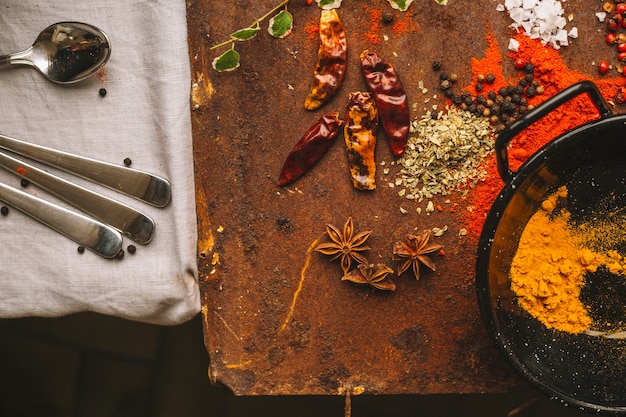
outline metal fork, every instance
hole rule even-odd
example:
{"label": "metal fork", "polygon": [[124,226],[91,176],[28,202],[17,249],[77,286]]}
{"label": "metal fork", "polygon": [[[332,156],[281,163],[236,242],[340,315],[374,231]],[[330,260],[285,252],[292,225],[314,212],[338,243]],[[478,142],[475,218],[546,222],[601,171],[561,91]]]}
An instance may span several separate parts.
{"label": "metal fork", "polygon": [[29,181],[98,220],[116,229],[133,240],[141,244],[145,244],[151,241],[155,226],[154,221],[148,216],[129,206],[49,173],[0,151],[0,167]]}

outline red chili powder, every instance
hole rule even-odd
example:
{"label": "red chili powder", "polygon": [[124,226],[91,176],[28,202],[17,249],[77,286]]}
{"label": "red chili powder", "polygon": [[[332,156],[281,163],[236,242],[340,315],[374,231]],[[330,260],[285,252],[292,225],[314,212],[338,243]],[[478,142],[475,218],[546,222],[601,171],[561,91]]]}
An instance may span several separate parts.
{"label": "red chili powder", "polygon": [[309,37],[310,40],[314,40],[319,38],[319,24],[317,21],[316,23],[306,26],[303,28],[304,32],[308,33]]}
{"label": "red chili powder", "polygon": [[398,35],[399,34],[404,34],[419,31],[420,29],[418,25],[414,22],[410,15],[405,14],[402,20],[396,23],[392,26],[392,30],[394,34]]}
{"label": "red chili powder", "polygon": [[379,8],[374,8],[364,5],[363,8],[365,12],[369,15],[370,25],[369,29],[362,35],[365,41],[376,45],[380,43],[380,23],[382,19],[383,10]]}
{"label": "red chili powder", "polygon": [[[581,80],[591,80],[597,85],[605,99],[611,100],[620,87],[626,86],[626,79],[620,76],[616,78],[608,77],[597,79],[576,71],[570,70],[562,60],[558,51],[522,34],[515,37],[520,43],[519,52],[509,52],[506,61],[502,56],[501,50],[493,34],[489,33],[487,37],[488,47],[484,59],[472,59],[472,72],[474,79],[480,74],[493,73],[496,77],[496,83],[488,88],[497,88],[507,84],[503,75],[503,65],[512,65],[514,60],[521,59],[534,65],[534,77],[544,89],[543,94],[534,97],[528,101],[535,106],[567,87]],[[562,134],[589,121],[599,118],[599,113],[588,97],[584,95],[572,100],[559,107],[528,127],[513,139],[508,154],[510,168],[515,171],[542,146]],[[494,154],[485,161],[486,178],[470,191],[468,201],[470,209],[464,211],[463,219],[470,238],[477,240],[482,230],[486,216],[497,196],[504,186],[503,182],[498,173]],[[510,81],[514,86],[523,75],[520,71],[519,78]],[[475,92],[472,85],[467,90]]]}

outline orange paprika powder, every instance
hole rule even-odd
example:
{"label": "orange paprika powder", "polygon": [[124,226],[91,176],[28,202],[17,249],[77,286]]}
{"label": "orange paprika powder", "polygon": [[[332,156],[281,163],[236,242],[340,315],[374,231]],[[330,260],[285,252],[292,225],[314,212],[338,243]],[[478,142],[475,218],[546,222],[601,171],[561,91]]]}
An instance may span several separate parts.
{"label": "orange paprika powder", "polygon": [[[620,76],[597,79],[581,72],[570,70],[561,58],[558,51],[520,33],[516,38],[520,44],[518,52],[508,52],[505,58],[494,35],[489,32],[486,37],[488,48],[483,59],[472,59],[472,72],[474,80],[481,74],[493,73],[496,77],[496,81],[490,88],[497,89],[508,84],[504,75],[503,66],[508,63],[504,59],[514,61],[518,59],[534,64],[534,77],[545,90],[542,94],[529,99],[529,103],[535,106],[567,87],[579,81],[590,80],[596,84],[605,98],[609,100],[616,94],[619,88],[626,85],[626,78]],[[599,118],[599,113],[588,97],[581,96],[564,104],[528,127],[513,139],[508,155],[511,169],[515,171],[540,148],[558,136],[580,125]],[[463,214],[465,227],[468,232],[468,237],[477,241],[482,230],[486,216],[498,194],[505,185],[498,173],[495,158],[493,154],[484,161],[487,174],[484,181],[479,182],[470,192],[468,198],[469,207]],[[468,86],[468,91],[475,91],[473,86]]]}

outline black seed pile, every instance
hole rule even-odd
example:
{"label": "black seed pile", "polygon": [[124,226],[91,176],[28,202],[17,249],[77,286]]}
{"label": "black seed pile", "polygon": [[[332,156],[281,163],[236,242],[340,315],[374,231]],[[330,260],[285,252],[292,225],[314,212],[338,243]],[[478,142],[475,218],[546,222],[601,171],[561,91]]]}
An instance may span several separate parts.
{"label": "black seed pile", "polygon": [[[501,131],[509,124],[534,107],[527,100],[543,93],[543,88],[534,78],[534,67],[531,63],[527,63],[522,70],[523,77],[521,77],[516,85],[507,85],[496,90],[492,86],[496,80],[496,76],[491,73],[477,75],[474,87],[477,94],[473,94],[469,91],[455,88],[458,80],[457,74],[446,72],[443,68],[443,63],[435,61],[431,65],[432,70],[439,75],[439,87],[445,97],[449,98],[454,105],[477,116],[488,118],[490,123],[497,131]],[[438,117],[437,113],[433,111],[433,117]]]}

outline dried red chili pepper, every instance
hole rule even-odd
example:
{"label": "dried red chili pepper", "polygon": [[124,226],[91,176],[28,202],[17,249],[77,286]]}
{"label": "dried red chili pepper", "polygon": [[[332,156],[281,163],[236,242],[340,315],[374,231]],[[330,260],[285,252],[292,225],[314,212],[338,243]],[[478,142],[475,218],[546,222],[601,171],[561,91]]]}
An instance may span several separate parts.
{"label": "dried red chili pepper", "polygon": [[328,150],[344,125],[343,121],[339,119],[338,111],[323,116],[310,127],[288,155],[281,171],[278,184],[283,185],[293,182],[314,166]]}
{"label": "dried red chili pepper", "polygon": [[374,152],[377,138],[378,122],[378,113],[374,99],[370,92],[354,92],[349,95],[344,131],[344,135],[349,157],[351,177],[355,188],[361,190],[373,190],[376,188],[375,181],[375,176],[376,166],[374,156]]}
{"label": "dried red chili pepper", "polygon": [[309,110],[315,110],[330,99],[339,88],[345,75],[347,63],[347,38],[343,26],[335,9],[330,10],[322,10],[320,19],[319,34],[321,43],[318,52],[318,57],[316,67],[314,73],[314,80],[309,94],[305,100],[304,107]]}
{"label": "dried red chili pepper", "polygon": [[375,100],[382,126],[386,133],[394,155],[399,156],[403,154],[407,144],[410,125],[410,116],[407,96],[400,80],[393,66],[380,58],[377,54],[367,50],[361,53],[361,65],[365,80]]}

